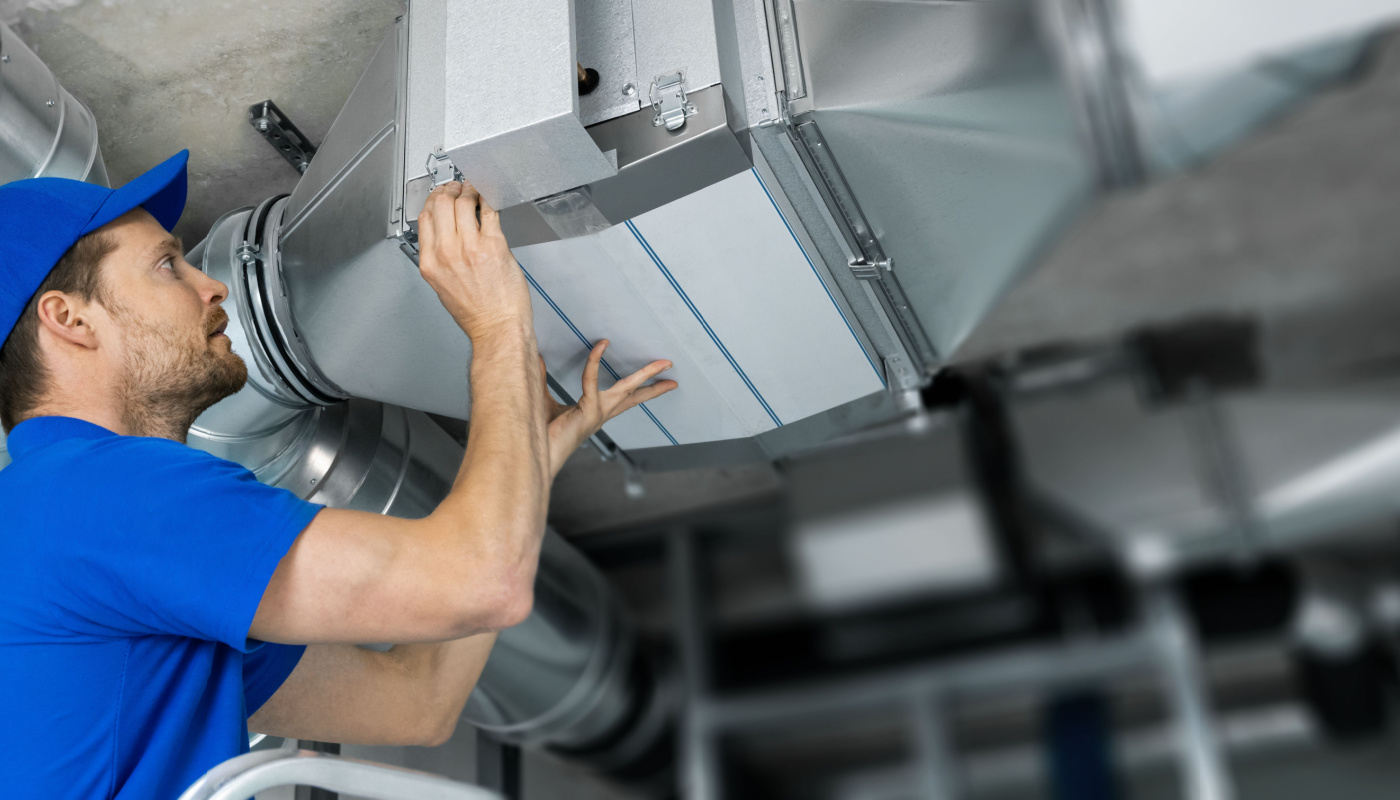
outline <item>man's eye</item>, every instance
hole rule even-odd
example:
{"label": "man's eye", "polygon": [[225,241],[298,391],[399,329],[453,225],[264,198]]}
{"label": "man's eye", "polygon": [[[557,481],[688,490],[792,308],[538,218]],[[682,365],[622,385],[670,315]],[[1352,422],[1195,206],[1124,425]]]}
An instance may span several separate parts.
{"label": "man's eye", "polygon": [[160,263],[159,268],[167,270],[174,272],[174,268],[173,259],[168,258]]}

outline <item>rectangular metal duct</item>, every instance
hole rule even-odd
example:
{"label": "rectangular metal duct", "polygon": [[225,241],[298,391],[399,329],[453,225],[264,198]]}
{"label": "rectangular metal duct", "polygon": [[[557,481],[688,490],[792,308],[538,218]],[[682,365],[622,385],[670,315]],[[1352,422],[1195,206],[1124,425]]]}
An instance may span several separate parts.
{"label": "rectangular metal duct", "polygon": [[[882,390],[883,364],[821,260],[817,259],[765,164],[751,167],[729,124],[721,90],[714,85],[691,95],[697,112],[675,133],[653,125],[649,108],[596,125],[585,133],[619,153],[620,173],[591,185],[591,198],[614,224],[601,232],[562,240],[547,234],[532,203],[503,214],[514,249],[532,284],[538,339],[550,371],[570,391],[579,385],[581,368],[592,341],[611,339],[605,383],[656,358],[672,358],[682,390],[628,413],[607,427],[617,444],[630,449],[746,439]],[[294,321],[294,343],[302,341],[325,382],[341,392],[463,418],[468,415],[470,346],[406,256],[393,196],[412,160],[403,153],[421,143],[417,105],[432,89],[418,83],[419,46],[436,48],[439,2],[416,0],[408,25],[387,37],[291,198],[287,199],[279,230],[279,277],[266,283],[286,293]]]}
{"label": "rectangular metal duct", "polygon": [[[413,0],[408,18],[385,42],[291,198],[281,219],[279,279],[294,319],[288,346],[303,346],[329,393],[366,397],[465,419],[471,348],[412,265],[412,224],[427,192],[424,161],[439,146],[491,201],[503,207],[502,224],[532,287],[538,340],[549,369],[566,390],[574,390],[591,343],[611,339],[604,383],[658,358],[671,358],[680,389],[616,419],[606,430],[621,447],[634,450],[726,442],[751,454],[788,452],[896,416],[902,409],[884,390],[911,391],[956,347],[1042,244],[1093,189],[1092,164],[1081,150],[1071,104],[1037,36],[1030,0],[994,3],[786,2],[788,31],[771,31],[772,11],[763,0],[632,0],[630,14],[613,0],[493,0],[465,5],[441,0]],[[575,53],[610,53],[629,42],[634,56],[597,63],[635,83],[636,103],[590,102],[585,129],[575,93]],[[686,121],[676,131],[658,125],[646,98],[654,70],[687,74]],[[712,446],[693,458],[729,458]],[[775,55],[797,59],[775,69]],[[806,94],[789,104],[782,91]]]}
{"label": "rectangular metal duct", "polygon": [[[589,137],[580,118],[574,0],[476,0],[470,3],[448,3],[431,11],[440,26],[435,30],[416,29],[414,34],[442,36],[446,44],[439,51],[443,61],[426,65],[440,77],[442,89],[440,141],[430,144],[452,160],[492,205],[502,209],[593,182],[616,173],[616,166]],[[433,79],[432,72],[421,81],[415,79],[414,87]]]}

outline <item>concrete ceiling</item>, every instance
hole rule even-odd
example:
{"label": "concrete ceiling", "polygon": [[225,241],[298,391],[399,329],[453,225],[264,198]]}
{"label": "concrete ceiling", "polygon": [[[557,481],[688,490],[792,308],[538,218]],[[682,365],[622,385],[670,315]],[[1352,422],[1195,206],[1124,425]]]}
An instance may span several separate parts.
{"label": "concrete ceiling", "polygon": [[402,0],[53,0],[0,0],[0,15],[48,65],[67,89],[90,107],[98,122],[102,149],[114,186],[125,182],[182,148],[190,149],[190,201],[177,231],[190,245],[200,240],[222,213],[292,190],[299,176],[247,123],[248,106],[272,98],[314,142],[321,142],[375,48],[404,7]]}

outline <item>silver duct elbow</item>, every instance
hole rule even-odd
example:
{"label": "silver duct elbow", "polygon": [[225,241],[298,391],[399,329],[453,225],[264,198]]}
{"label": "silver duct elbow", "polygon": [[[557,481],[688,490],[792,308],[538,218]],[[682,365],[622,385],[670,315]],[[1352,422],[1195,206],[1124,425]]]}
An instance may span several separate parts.
{"label": "silver duct elbow", "polygon": [[52,72],[8,27],[0,23],[0,183],[34,177],[67,177],[107,186],[108,177],[99,147],[96,123],[91,112],[59,84]]}

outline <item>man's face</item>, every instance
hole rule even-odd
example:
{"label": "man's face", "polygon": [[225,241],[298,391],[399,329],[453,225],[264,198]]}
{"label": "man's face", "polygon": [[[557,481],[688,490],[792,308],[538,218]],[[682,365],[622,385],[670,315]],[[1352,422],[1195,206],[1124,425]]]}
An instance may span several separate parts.
{"label": "man's face", "polygon": [[247,381],[247,366],[232,350],[230,338],[223,333],[229,318],[220,305],[228,293],[227,287],[185,261],[181,242],[166,231],[148,212],[137,208],[105,227],[118,246],[103,262],[101,303],[110,317],[115,340],[112,345],[126,412],[140,430],[142,420],[150,416],[166,420],[187,418],[190,422],[215,402],[238,391]]}

